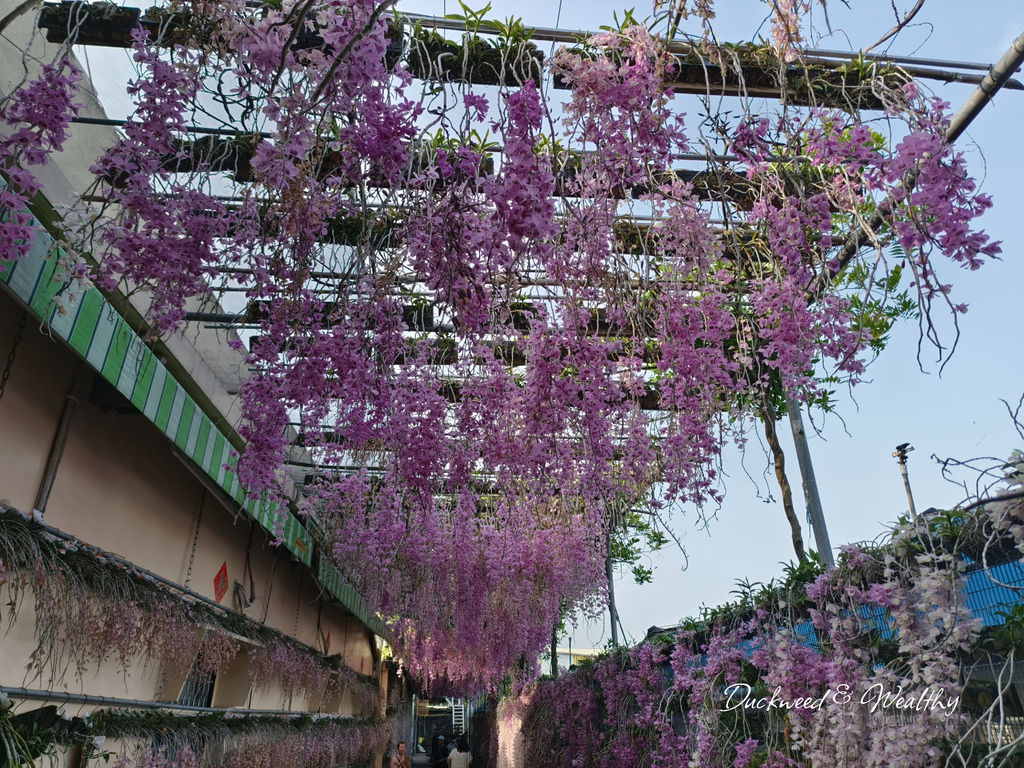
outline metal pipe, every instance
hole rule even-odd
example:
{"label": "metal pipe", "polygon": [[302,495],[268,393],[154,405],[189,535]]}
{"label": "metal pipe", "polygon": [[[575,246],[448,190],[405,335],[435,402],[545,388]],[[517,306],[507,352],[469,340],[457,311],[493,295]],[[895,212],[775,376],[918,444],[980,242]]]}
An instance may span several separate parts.
{"label": "metal pipe", "polygon": [[68,440],[71,422],[76,405],[79,401],[79,392],[87,370],[86,364],[82,362],[77,370],[64,404],[57,430],[47,462],[42,481],[38,490],[34,506],[34,510],[39,513],[40,518],[45,512],[46,507]]}
{"label": "metal pipe", "polygon": [[259,327],[259,323],[247,322],[247,311],[234,314],[206,312],[187,312],[185,316],[185,322],[195,322],[216,323],[232,325],[250,325],[255,327]]}
{"label": "metal pipe", "polygon": [[551,658],[550,673],[553,678],[557,678],[558,674],[557,653],[557,626],[552,629],[551,646]]}
{"label": "metal pipe", "polygon": [[1020,34],[1013,42],[1008,50],[992,68],[975,91],[971,94],[952,119],[946,133],[946,141],[952,143],[963,133],[973,120],[990,101],[996,92],[1010,80],[1010,76],[1024,64],[1024,33]]}
{"label": "metal pipe", "polygon": [[[126,125],[145,125],[143,123],[127,119],[121,120],[104,118],[72,117],[69,122],[78,124],[115,127],[120,127]],[[205,134],[237,138],[240,134],[238,130],[197,126],[186,126],[178,129],[190,133]],[[243,133],[244,136],[257,136],[261,138],[273,138],[276,134],[264,132]]]}
{"label": "metal pipe", "polygon": [[[867,61],[933,67],[986,71],[990,69],[988,64],[947,60],[855,52],[847,52],[824,49],[807,49],[800,52],[806,57],[815,57],[852,60],[862,58]],[[579,43],[598,33],[586,30],[543,27],[530,27],[531,39],[549,42]],[[402,17],[414,21],[424,22],[424,26],[458,32],[467,32],[467,23],[463,21],[422,14],[408,13]],[[693,44],[685,40],[674,40],[669,43],[669,48],[673,53],[685,54],[695,50]],[[484,34],[497,34],[497,29],[484,23],[477,30]]]}
{"label": "metal pipe", "polygon": [[[916,78],[934,80],[949,83],[957,82],[967,84],[978,85],[982,83],[987,75],[973,74],[966,74],[949,70],[931,69],[912,66],[901,66],[902,71]],[[1024,90],[1024,84],[1015,79],[1009,78],[1003,83],[1003,87],[1012,90]],[[809,64],[829,64],[828,60],[811,58],[804,61]]]}
{"label": "metal pipe", "polygon": [[912,520],[917,521],[917,514],[909,480],[907,465],[907,454],[915,449],[909,443],[905,443],[896,447],[896,451],[891,455],[895,458],[897,458],[904,484],[908,500]]}
{"label": "metal pipe", "polygon": [[412,714],[410,730],[410,739],[406,749],[412,756],[417,754],[416,748],[418,745],[418,695],[414,693],[411,697],[411,702]]}
{"label": "metal pipe", "polygon": [[926,67],[935,67],[984,71],[989,71],[992,65],[981,63],[963,62],[935,59],[855,52],[847,52],[824,49],[807,49],[804,53],[810,56],[855,60],[861,57],[868,61],[899,64],[908,64]]}
{"label": "metal pipe", "polygon": [[827,567],[833,568],[835,563],[824,517],[803,421],[800,403],[794,400],[788,391],[785,396],[799,466],[801,473],[805,498],[809,517],[818,553]]}
{"label": "metal pipe", "polygon": [[251,715],[274,715],[293,718],[309,716],[342,720],[356,720],[352,715],[326,715],[319,713],[296,711],[262,710],[231,708],[217,708],[178,704],[173,702],[157,702],[141,700],[73,693],[65,691],[51,691],[16,687],[0,686],[0,693],[6,696],[26,700],[51,701],[61,703],[94,704],[102,706],[153,710],[160,709],[202,713],[215,713],[236,714],[240,716]]}
{"label": "metal pipe", "polygon": [[[981,78],[943,70],[957,69],[981,72],[988,72],[990,68],[989,64],[858,52],[846,52],[822,49],[808,49],[801,52],[804,62],[829,64],[828,59],[855,60],[862,58],[867,61],[900,65],[911,74],[917,77],[953,82],[977,83]],[[579,43],[596,33],[585,30],[576,30],[542,27],[533,27],[530,38],[546,42]],[[466,32],[466,22],[418,14],[405,14],[404,17],[414,21],[427,22],[424,26],[458,32]],[[675,54],[686,55],[696,50],[692,44],[684,40],[674,40],[669,43],[669,50]],[[484,34],[497,34],[497,30],[483,23],[478,31]],[[1005,87],[1024,91],[1024,86],[1015,80]]]}
{"label": "metal pipe", "polygon": [[[267,132],[256,132],[240,134],[239,130],[197,126],[186,126],[180,129],[188,133],[204,134],[237,138],[241,135],[246,137],[253,136],[265,139],[273,139],[278,134]],[[76,124],[115,127],[119,127],[131,124],[140,126],[145,124],[129,119],[112,119],[106,118],[72,117],[69,121]],[[672,159],[688,161],[704,161],[711,160],[723,162],[732,162],[738,160],[737,156],[721,154],[686,153],[672,153]],[[489,152],[503,152],[504,148],[499,145]]]}
{"label": "metal pipe", "polygon": [[614,572],[612,560],[612,541],[613,529],[610,524],[608,533],[606,567],[608,585],[609,605],[612,647],[618,647],[619,643],[618,632],[618,616],[615,604],[614,591]]}

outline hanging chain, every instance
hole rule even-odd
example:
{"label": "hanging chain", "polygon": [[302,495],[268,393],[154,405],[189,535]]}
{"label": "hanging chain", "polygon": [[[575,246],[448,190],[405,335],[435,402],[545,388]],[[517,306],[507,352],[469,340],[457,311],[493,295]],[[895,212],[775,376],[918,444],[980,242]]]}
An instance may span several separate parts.
{"label": "hanging chain", "polygon": [[207,495],[207,491],[204,486],[202,494],[196,522],[194,538],[191,553],[188,569],[184,583],[185,588],[189,587],[198,541],[201,523]]}
{"label": "hanging chain", "polygon": [[26,325],[27,319],[27,311],[25,311],[19,321],[13,341],[13,345],[8,357],[6,365],[0,378],[0,400],[2,400],[7,383],[9,379],[18,348],[22,340],[22,333]]}

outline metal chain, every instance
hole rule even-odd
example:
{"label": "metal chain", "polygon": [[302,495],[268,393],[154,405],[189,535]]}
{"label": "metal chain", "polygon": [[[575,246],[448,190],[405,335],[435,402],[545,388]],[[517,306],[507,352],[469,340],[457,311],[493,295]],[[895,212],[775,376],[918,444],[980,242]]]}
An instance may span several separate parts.
{"label": "metal chain", "polygon": [[18,348],[22,340],[22,334],[27,322],[27,311],[25,311],[19,321],[13,341],[13,345],[8,357],[6,365],[3,372],[0,376],[0,400],[2,400],[7,383],[9,379]]}
{"label": "metal chain", "polygon": [[196,522],[194,538],[191,553],[188,569],[184,583],[186,589],[189,585],[195,557],[202,518],[203,513],[207,496],[207,491],[204,486],[202,494]]}

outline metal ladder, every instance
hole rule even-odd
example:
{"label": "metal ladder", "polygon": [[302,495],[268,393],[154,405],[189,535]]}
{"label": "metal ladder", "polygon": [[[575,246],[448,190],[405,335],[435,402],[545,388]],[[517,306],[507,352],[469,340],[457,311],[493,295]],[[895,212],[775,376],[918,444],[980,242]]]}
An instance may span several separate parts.
{"label": "metal ladder", "polygon": [[447,699],[452,709],[452,722],[453,732],[456,736],[466,732],[466,715],[464,699]]}

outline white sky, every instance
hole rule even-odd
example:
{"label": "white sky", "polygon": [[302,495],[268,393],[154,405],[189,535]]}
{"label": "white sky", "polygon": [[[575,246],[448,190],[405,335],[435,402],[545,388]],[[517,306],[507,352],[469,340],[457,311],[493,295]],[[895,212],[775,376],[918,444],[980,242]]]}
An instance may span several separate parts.
{"label": "white sky", "polygon": [[[907,508],[901,477],[891,453],[898,443],[911,442],[910,472],[917,508],[953,506],[963,495],[943,479],[932,454],[944,457],[1006,456],[1021,444],[999,399],[1016,403],[1024,390],[1024,265],[1016,237],[1024,215],[1024,201],[1016,190],[1024,164],[1020,129],[1024,124],[1024,91],[1005,91],[986,108],[958,144],[969,153],[970,168],[996,203],[981,225],[1004,246],[1002,260],[973,273],[950,267],[941,273],[954,287],[954,302],[967,302],[971,310],[962,318],[960,346],[940,377],[932,349],[923,349],[924,372],[917,366],[917,324],[898,327],[888,349],[868,370],[869,381],[841,399],[835,416],[815,420],[823,434],[811,437],[811,448],[832,546],[875,538]],[[779,502],[766,503],[767,492],[777,495],[773,474],[765,474],[767,463],[763,450],[753,441],[745,459],[746,474],[736,451],[726,455],[727,494],[709,533],[695,530],[692,515],[675,519],[674,527],[688,551],[689,567],[684,571],[677,550],[654,557],[655,583],[638,588],[626,574],[615,583],[621,619],[628,636],[639,641],[651,625],[665,626],[729,599],[736,580],[766,581],[781,574],[781,562],[793,558],[789,530]],[[891,46],[892,53],[992,64],[1024,29],[1024,4],[1017,0],[989,0],[968,5],[958,0],[928,0],[916,20]],[[528,26],[596,29],[623,8],[610,1],[494,0],[489,18],[522,17]],[[849,0],[852,9],[832,0],[828,10],[835,36],[819,47],[849,50],[871,45],[893,25],[890,0]],[[130,104],[122,89],[131,69],[126,51],[90,49],[87,54],[110,118],[130,115]],[[758,0],[719,0],[716,32],[723,41],[752,40],[767,13]],[[421,13],[460,12],[455,0],[403,0],[398,10]],[[607,642],[607,622],[576,628],[573,647],[595,647]],[[956,108],[968,97],[974,86],[931,84],[933,90]],[[787,457],[798,509],[804,515],[799,475],[790,442]],[[680,110],[696,114],[698,103],[680,98]],[[779,433],[789,441],[788,422],[782,421]],[[637,17],[649,15],[647,5],[637,5]],[[903,12],[914,3],[896,0]],[[805,525],[805,542],[812,538]]]}

